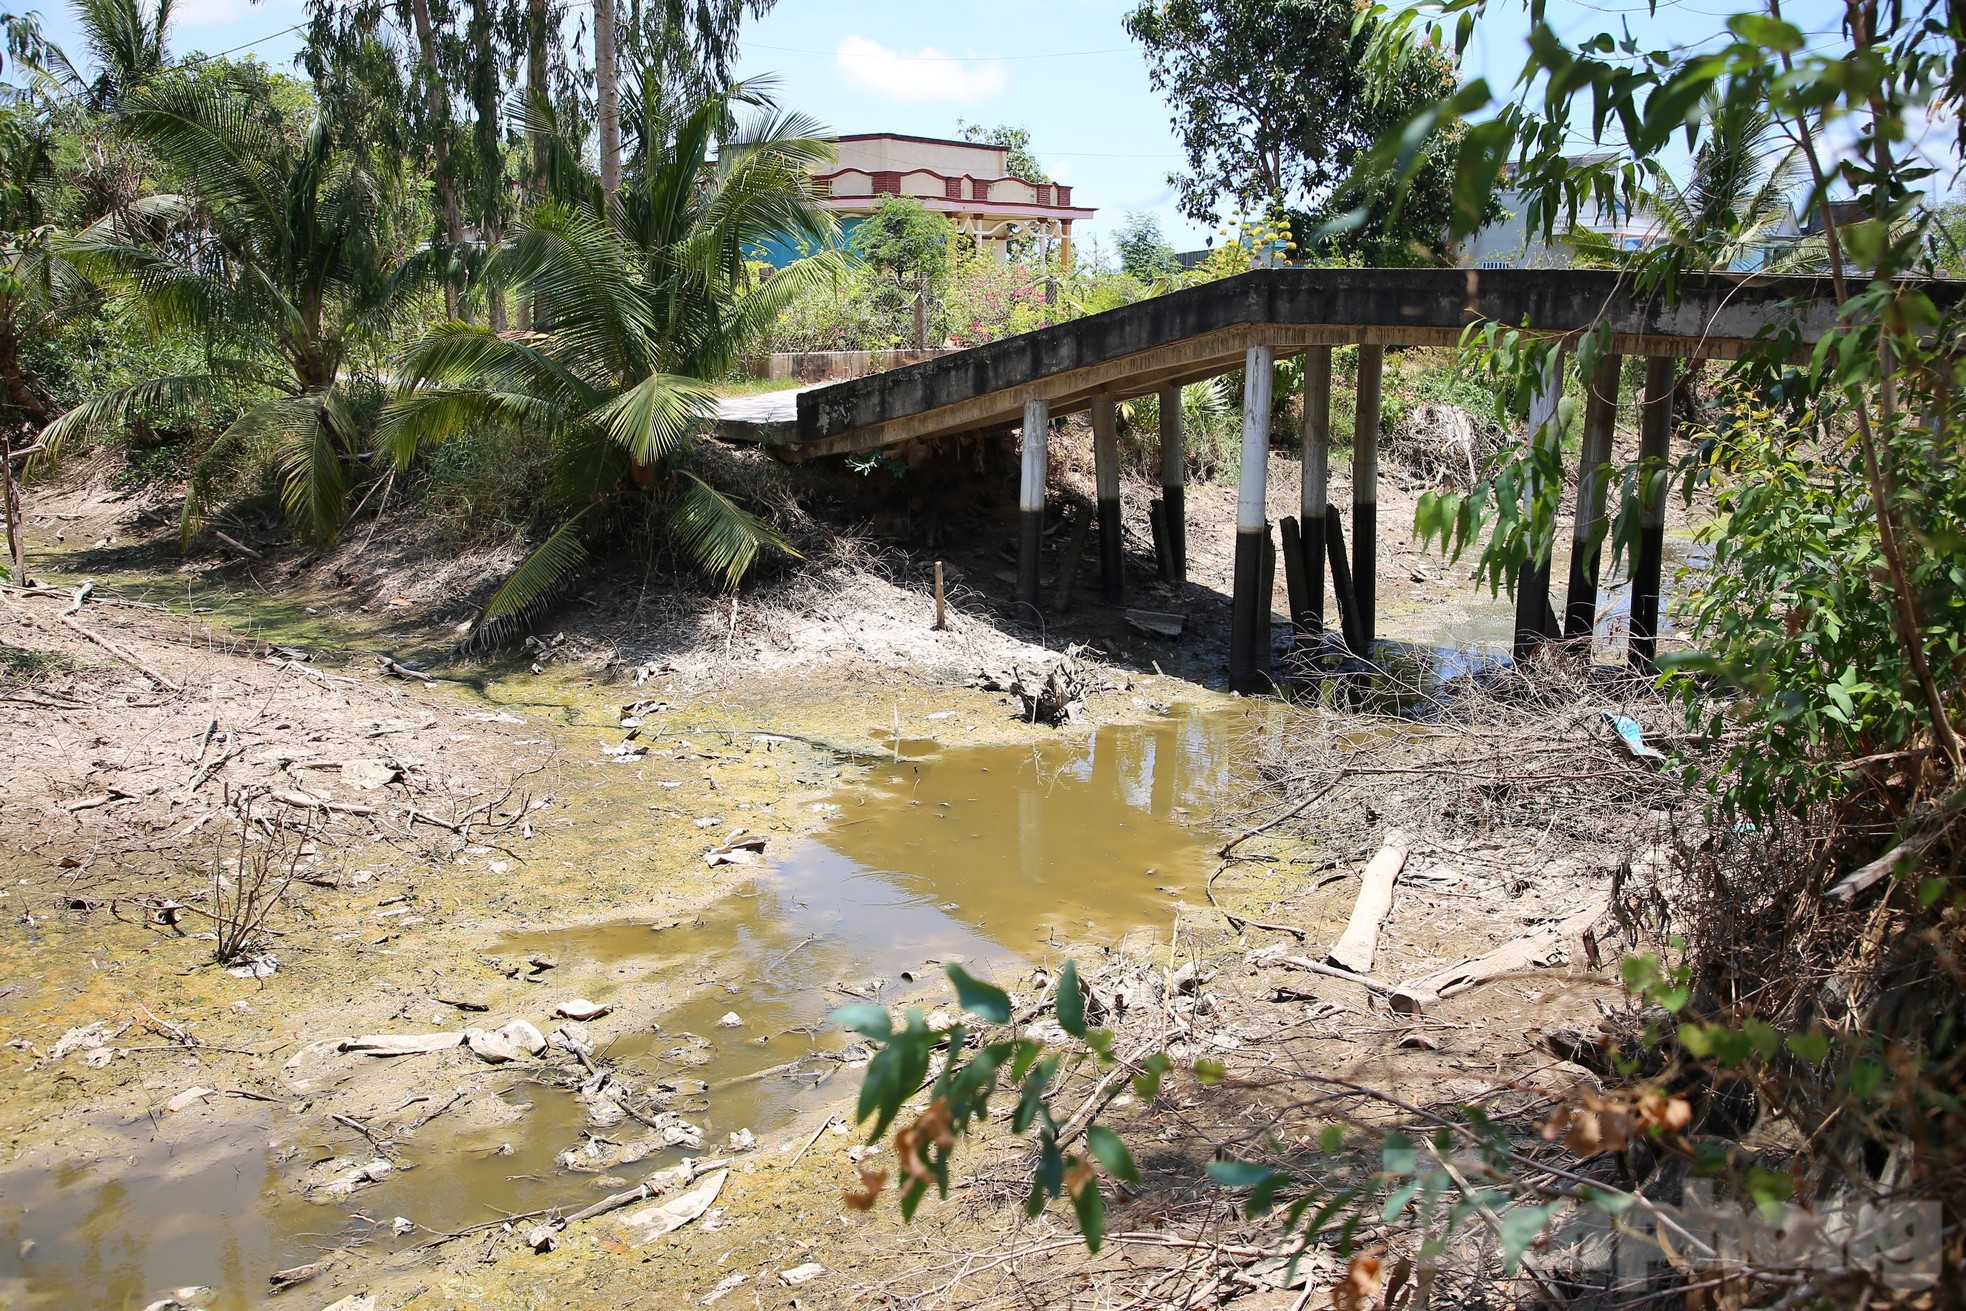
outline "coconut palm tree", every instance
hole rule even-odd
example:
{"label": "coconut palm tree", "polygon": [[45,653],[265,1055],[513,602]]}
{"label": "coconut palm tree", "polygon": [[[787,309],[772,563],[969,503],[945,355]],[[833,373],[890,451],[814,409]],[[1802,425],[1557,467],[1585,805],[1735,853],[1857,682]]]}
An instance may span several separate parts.
{"label": "coconut palm tree", "polygon": [[[378,437],[404,469],[424,447],[464,432],[500,428],[550,448],[556,473],[543,493],[553,512],[546,538],[493,595],[480,618],[478,637],[491,643],[556,598],[597,538],[645,512],[687,558],[730,586],[741,580],[764,550],[790,551],[782,535],[690,471],[690,448],[715,406],[709,382],[724,376],[792,299],[838,268],[838,226],[816,203],[810,169],[832,156],[816,122],[780,111],[765,84],[747,81],[713,91],[673,89],[657,66],[646,65],[623,87],[624,167],[620,189],[611,194],[582,158],[579,139],[558,129],[535,100],[528,133],[546,144],[547,199],[536,205],[496,260],[492,276],[534,307],[533,330],[513,334],[453,321],[433,330],[406,356],[401,394],[385,410]],[[822,251],[765,277],[746,254],[782,234]]]}
{"label": "coconut palm tree", "polygon": [[42,434],[51,456],[66,442],[93,429],[119,428],[148,407],[226,398],[244,399],[245,408],[195,466],[181,525],[188,537],[199,525],[214,473],[245,447],[270,452],[286,517],[299,536],[316,542],[332,540],[343,518],[347,486],[367,454],[358,415],[360,382],[350,377],[350,350],[386,334],[407,288],[392,275],[382,239],[384,196],[360,158],[334,149],[328,125],[317,118],[296,134],[267,101],[265,82],[240,69],[218,77],[168,79],[134,92],[119,117],[120,130],[144,147],[186,190],[144,198],[84,230],[66,249],[79,266],[120,288],[159,331],[193,332],[204,344],[204,368],[198,373],[154,377],[101,395],[56,420]]}
{"label": "coconut palm tree", "polygon": [[168,36],[173,17],[174,0],[158,0],[148,9],[142,0],[72,0],[71,6],[94,69],[92,75],[76,67],[63,55],[54,51],[53,71],[75,89],[89,109],[98,113],[118,111],[136,91],[169,66]]}
{"label": "coconut palm tree", "polygon": [[1669,256],[1688,269],[1726,269],[1755,250],[1787,210],[1803,172],[1798,150],[1787,143],[1763,96],[1747,94],[1747,88],[1724,82],[1709,91],[1702,109],[1706,130],[1685,186],[1678,185],[1661,167],[1654,165],[1654,202],[1663,227]]}

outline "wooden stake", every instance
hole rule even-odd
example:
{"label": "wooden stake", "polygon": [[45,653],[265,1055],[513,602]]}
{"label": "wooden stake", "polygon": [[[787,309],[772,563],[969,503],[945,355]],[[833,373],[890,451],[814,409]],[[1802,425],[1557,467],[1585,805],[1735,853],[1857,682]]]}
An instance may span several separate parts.
{"label": "wooden stake", "polygon": [[942,561],[935,561],[934,569],[935,631],[946,631],[945,593],[944,588],[944,566]]}

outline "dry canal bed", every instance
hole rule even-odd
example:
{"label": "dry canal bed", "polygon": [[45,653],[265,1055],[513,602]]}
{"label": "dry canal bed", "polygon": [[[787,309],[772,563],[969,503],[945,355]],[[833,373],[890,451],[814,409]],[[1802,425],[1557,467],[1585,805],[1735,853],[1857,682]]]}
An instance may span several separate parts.
{"label": "dry canal bed", "polygon": [[[572,1210],[685,1160],[738,1161],[803,1140],[854,1092],[859,1053],[826,1023],[831,1009],[854,999],[943,1001],[939,963],[959,959],[993,975],[1167,924],[1209,871],[1197,823],[1233,793],[1248,709],[1115,705],[1137,721],[1055,734],[1015,723],[998,699],[951,689],[884,692],[873,731],[866,688],[802,694],[795,724],[772,721],[768,701],[648,711],[647,754],[617,754],[616,690],[525,685],[531,714],[446,689],[318,679],[208,650],[212,670],[324,700],[382,696],[464,739],[444,769],[420,762],[426,793],[403,801],[316,784],[327,801],[456,817],[477,792],[504,799],[477,840],[425,824],[416,843],[376,838],[377,816],[329,812],[301,861],[308,880],[272,918],[274,973],[243,979],[209,966],[210,944],[169,932],[144,913],[160,893],[192,905],[202,844],[168,842],[204,802],[159,809],[162,788],[124,805],[67,809],[74,799],[131,791],[99,776],[48,779],[39,831],[10,833],[8,962],[0,993],[16,1061],[4,1084],[10,1164],[1,1170],[0,1306],[259,1306],[284,1270],[305,1282],[284,1300],[318,1305],[418,1265],[415,1248],[506,1215]],[[341,1050],[345,1038],[497,1028],[512,1017],[580,1042],[494,1065],[462,1046],[388,1058]],[[199,736],[202,706],[157,716],[140,768],[161,771],[169,735]],[[298,706],[259,722],[276,738],[308,734]],[[605,1012],[572,1025],[555,1012],[576,998]],[[136,680],[90,700],[155,699]],[[141,658],[175,681],[168,640]],[[731,839],[741,829],[766,839],[760,854]],[[728,845],[736,859],[710,867],[704,853]],[[87,853],[87,879],[59,866]]]}

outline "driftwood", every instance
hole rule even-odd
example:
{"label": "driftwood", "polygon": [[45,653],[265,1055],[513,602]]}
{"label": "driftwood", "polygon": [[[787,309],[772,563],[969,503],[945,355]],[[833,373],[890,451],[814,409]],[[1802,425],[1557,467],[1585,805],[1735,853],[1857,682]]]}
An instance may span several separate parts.
{"label": "driftwood", "polygon": [[1360,890],[1346,929],[1327,955],[1329,963],[1362,976],[1372,969],[1380,927],[1391,909],[1395,882],[1407,859],[1410,839],[1399,829],[1387,833],[1382,848],[1366,866],[1362,874]]}
{"label": "driftwood", "polygon": [[60,613],[59,617],[66,618],[79,612],[94,590],[93,582],[85,581],[73,591],[70,604]]}
{"label": "driftwood", "polygon": [[71,619],[63,617],[58,620],[68,628],[135,668],[162,690],[181,694],[184,690],[181,685],[166,678],[137,657]]}
{"label": "driftwood", "polygon": [[222,531],[215,531],[213,535],[217,540],[241,554],[251,559],[258,560],[262,558],[261,553],[239,541]]}
{"label": "driftwood", "polygon": [[463,1044],[464,1036],[461,1030],[435,1033],[394,1035],[388,1034],[368,1035],[346,1039],[339,1044],[339,1051],[378,1056],[391,1056],[423,1054],[459,1047]]}
{"label": "driftwood", "polygon": [[1578,936],[1606,912],[1607,907],[1601,902],[1556,923],[1541,927],[1482,956],[1401,984],[1390,995],[1393,1010],[1408,1014],[1420,1014],[1428,1005],[1493,980],[1519,971],[1552,963],[1566,940]]}
{"label": "driftwood", "polygon": [[427,685],[436,681],[432,676],[404,665],[388,656],[378,656],[378,661],[386,675],[402,679],[419,681]]}
{"label": "driftwood", "polygon": [[335,802],[326,798],[298,792],[275,791],[269,794],[271,800],[287,806],[303,809],[317,809],[334,813],[342,813],[363,816],[373,816],[378,812],[374,806],[361,803]]}

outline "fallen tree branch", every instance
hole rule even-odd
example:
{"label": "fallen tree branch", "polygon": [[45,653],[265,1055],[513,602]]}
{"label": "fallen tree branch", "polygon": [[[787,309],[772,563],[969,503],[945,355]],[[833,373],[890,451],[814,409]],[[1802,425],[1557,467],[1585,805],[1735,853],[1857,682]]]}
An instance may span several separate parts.
{"label": "fallen tree branch", "polygon": [[65,626],[89,641],[101,647],[145,675],[151,682],[163,690],[181,694],[184,690],[181,685],[165,677],[136,656],[122,649],[115,644],[68,618],[62,616],[59,621]]}

